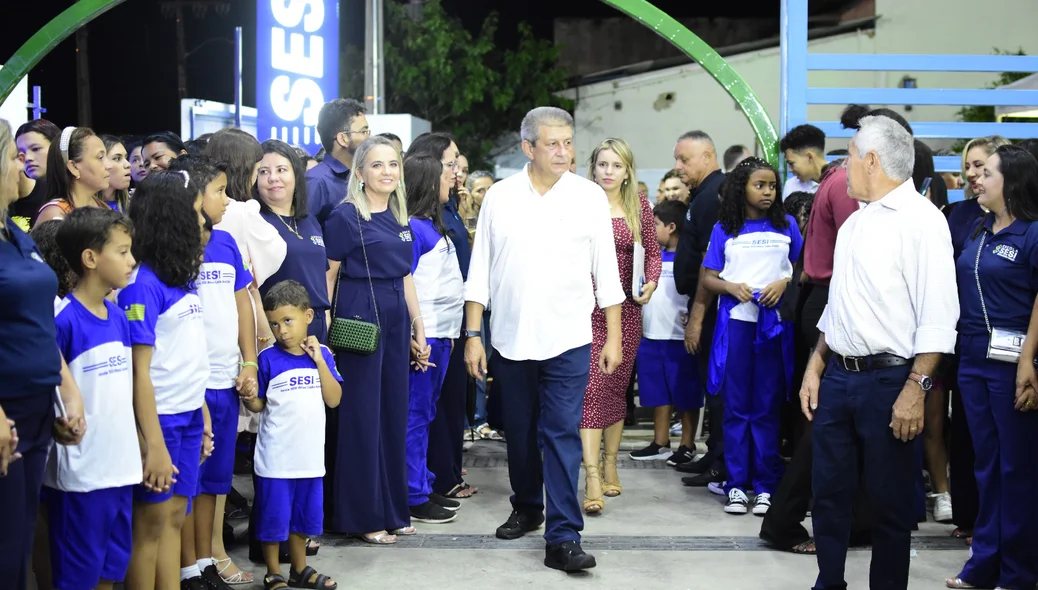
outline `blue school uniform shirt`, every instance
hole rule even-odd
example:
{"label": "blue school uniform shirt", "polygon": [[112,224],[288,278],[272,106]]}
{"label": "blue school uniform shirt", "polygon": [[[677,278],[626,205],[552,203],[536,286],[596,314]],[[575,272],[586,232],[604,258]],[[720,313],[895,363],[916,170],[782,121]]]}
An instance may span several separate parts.
{"label": "blue school uniform shirt", "polygon": [[981,237],[984,236],[984,245],[979,260],[979,278],[991,327],[1027,331],[1038,287],[1038,222],[1017,220],[996,234],[992,233],[993,215],[989,214],[973,226],[965,241],[962,251],[956,262],[956,270],[960,307],[959,334],[978,335],[988,334],[974,271],[977,264]]}
{"label": "blue school uniform shirt", "polygon": [[[363,225],[359,226],[356,208],[352,202],[346,202],[336,207],[325,225],[325,243],[329,260],[342,261],[340,275],[354,279],[368,279],[368,267],[373,280],[401,279],[410,274],[413,261],[413,237],[409,226],[401,226],[390,209],[372,214],[369,221],[359,220]],[[367,251],[367,266],[365,262],[364,247]],[[363,318],[368,322],[375,318]],[[362,236],[364,248],[361,243]]]}
{"label": "blue school uniform shirt", "polygon": [[61,357],[55,344],[54,304],[58,282],[53,270],[47,265],[32,239],[8,216],[6,222],[7,240],[0,240],[0,360],[0,399],[15,399],[42,392],[49,396],[53,395],[53,388],[60,384]]}
{"label": "blue school uniform shirt", "polygon": [[[719,221],[714,225],[703,264],[706,268],[718,271],[722,280],[735,283],[747,284],[755,295],[774,281],[792,278],[793,267],[799,257],[803,242],[797,223],[791,216],[786,215],[787,227],[782,229],[776,228],[769,219],[747,220],[734,237],[727,234]],[[750,301],[734,306],[730,318],[742,321],[755,322],[758,317],[758,307],[755,302]]]}
{"label": "blue school uniform shirt", "polygon": [[715,224],[703,264],[706,268],[718,271],[724,281],[748,284],[755,295],[752,300],[742,303],[730,295],[721,295],[718,299],[718,312],[712,347],[707,387],[710,394],[717,394],[723,386],[728,349],[728,325],[731,320],[752,322],[757,324],[756,344],[781,337],[780,347],[784,361],[787,394],[792,386],[792,375],[794,339],[791,318],[781,318],[780,303],[773,307],[765,307],[759,303],[760,291],[774,281],[792,278],[793,266],[799,257],[803,242],[794,217],[786,215],[787,228],[777,228],[767,219],[746,221],[734,237],[726,233],[720,223]]}
{"label": "blue school uniform shirt", "polygon": [[[306,289],[315,313],[321,313],[330,306],[327,288],[327,271],[329,267],[321,225],[313,214],[297,220],[291,217],[281,216],[269,210],[262,212],[262,217],[279,232],[287,247],[287,253],[278,271],[262,284],[259,290],[262,297],[273,285],[285,280],[296,280]],[[297,231],[299,235],[290,230],[288,225]]]}
{"label": "blue school uniform shirt", "polygon": [[234,387],[239,372],[239,331],[236,292],[248,288],[252,281],[252,276],[245,268],[239,247],[233,237],[225,231],[214,228],[204,252],[203,263],[196,283],[198,295],[202,305],[209,360],[210,374],[206,385],[207,389],[226,389]]}
{"label": "blue school uniform shirt", "polygon": [[134,271],[127,287],[119,293],[118,301],[129,322],[132,345],[145,345],[154,347],[151,361],[150,376],[155,394],[158,415],[171,415],[194,411],[202,407],[210,371],[206,333],[201,302],[195,290],[169,286],[162,282],[147,264],[142,263]]}
{"label": "blue school uniform shirt", "polygon": [[661,254],[662,258],[661,272],[658,286],[648,304],[643,307],[643,336],[648,339],[655,340],[684,340],[684,330],[683,315],[688,308],[689,296],[678,294],[674,274],[674,266],[675,252],[663,250]]}
{"label": "blue school uniform shirt", "polygon": [[[325,473],[324,457],[325,433],[325,408],[320,377],[316,364],[307,354],[297,355],[288,353],[278,345],[266,349],[258,356],[258,397],[267,401],[261,414],[255,449],[255,475],[268,478],[295,479],[323,477]],[[333,377],[341,385],[342,379],[337,370],[333,353],[326,346],[321,345],[322,355]]]}
{"label": "blue school uniform shirt", "polygon": [[413,239],[413,258],[412,273],[427,338],[457,338],[460,334],[464,310],[463,280],[453,240],[440,234],[432,220],[411,218],[410,223]]}
{"label": "blue school uniform shirt", "polygon": [[43,483],[52,488],[68,492],[84,492],[139,484],[143,475],[133,403],[133,388],[130,326],[123,311],[112,302],[104,300],[107,318],[99,318],[71,294],[58,304],[55,319],[58,346],[81,393],[88,428],[81,442],[74,446],[52,445]]}

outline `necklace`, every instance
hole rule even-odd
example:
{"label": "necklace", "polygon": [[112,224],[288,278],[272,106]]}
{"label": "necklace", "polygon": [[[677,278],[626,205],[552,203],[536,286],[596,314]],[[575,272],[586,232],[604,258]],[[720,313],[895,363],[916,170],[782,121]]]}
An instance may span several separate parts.
{"label": "necklace", "polygon": [[298,231],[298,221],[293,219],[294,224],[295,228],[289,225],[284,219],[282,215],[275,213],[276,217],[282,222],[282,224],[294,234],[295,234],[298,239],[302,240],[303,238]]}

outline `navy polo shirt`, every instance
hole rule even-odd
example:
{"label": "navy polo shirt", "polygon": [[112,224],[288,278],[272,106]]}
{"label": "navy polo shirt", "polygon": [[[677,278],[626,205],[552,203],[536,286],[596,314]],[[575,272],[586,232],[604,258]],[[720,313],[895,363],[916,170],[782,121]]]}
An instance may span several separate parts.
{"label": "navy polo shirt", "polygon": [[974,272],[981,236],[985,238],[979,261],[979,278],[991,327],[1027,331],[1038,287],[1038,222],[1017,220],[997,234],[992,234],[993,215],[988,214],[980,223],[980,231],[971,231],[956,264],[960,309],[959,334],[982,335],[987,333],[977,282]]}
{"label": "navy polo shirt", "polygon": [[950,204],[944,210],[948,222],[952,240],[954,255],[957,261],[967,240],[976,226],[977,220],[986,214],[975,198]]}
{"label": "navy polo shirt", "polygon": [[707,249],[714,226],[719,220],[719,190],[725,176],[719,169],[711,173],[692,191],[690,204],[680,236],[674,262],[674,274],[677,291],[690,296],[689,309],[691,308],[698,285],[699,270],[703,260],[703,254]]}
{"label": "navy polo shirt", "polygon": [[328,154],[322,162],[306,173],[306,180],[308,192],[308,211],[314,215],[323,230],[327,219],[336,205],[340,204],[347,197],[350,170],[347,166],[332,156]]}
{"label": "navy polo shirt", "polygon": [[259,287],[261,296],[265,296],[272,286],[284,280],[296,280],[308,291],[312,307],[319,312],[330,307],[326,275],[329,265],[326,253],[322,229],[313,214],[309,214],[300,220],[281,216],[269,210],[261,213],[264,219],[276,229],[287,246],[286,256],[279,269]]}
{"label": "navy polo shirt", "polygon": [[454,244],[463,278],[467,279],[471,253],[471,247],[469,243],[467,229],[458,211],[457,199],[453,192],[444,207],[443,214],[443,220],[446,227],[448,236]]}
{"label": "navy polo shirt", "polygon": [[0,240],[0,360],[0,399],[12,399],[41,393],[52,395],[54,387],[60,384],[61,360],[57,345],[54,311],[58,282],[53,270],[46,264],[32,239],[18,227],[11,218],[6,218],[8,240]]}

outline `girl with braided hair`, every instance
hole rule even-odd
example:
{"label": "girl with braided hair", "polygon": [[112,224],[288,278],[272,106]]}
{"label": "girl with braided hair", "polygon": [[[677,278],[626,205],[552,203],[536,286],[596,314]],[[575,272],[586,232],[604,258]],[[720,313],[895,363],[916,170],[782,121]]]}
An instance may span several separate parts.
{"label": "girl with braided hair", "polygon": [[782,193],[776,170],[765,161],[751,156],[736,166],[721,185],[719,222],[714,226],[704,261],[704,288],[719,296],[717,320],[711,355],[708,391],[714,396],[724,389],[724,449],[729,478],[723,488],[728,500],[724,511],[731,514],[747,514],[750,490],[756,491],[753,514],[764,516],[770,506],[770,499],[783,472],[779,449],[780,407],[785,394],[791,387],[793,360],[792,318],[784,318],[778,310],[801,250],[802,239],[796,220],[785,213],[781,197]]}

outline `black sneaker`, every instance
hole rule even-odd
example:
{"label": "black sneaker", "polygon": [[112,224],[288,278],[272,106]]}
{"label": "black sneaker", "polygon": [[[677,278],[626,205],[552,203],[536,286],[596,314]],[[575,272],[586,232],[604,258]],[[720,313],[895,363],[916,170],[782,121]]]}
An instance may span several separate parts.
{"label": "black sneaker", "polygon": [[230,585],[226,583],[220,575],[215,565],[208,565],[202,572],[202,577],[210,590],[232,590]]}
{"label": "black sneaker", "polygon": [[459,510],[461,506],[460,502],[436,493],[432,493],[429,497],[430,501],[439,506],[453,512]]}
{"label": "black sneaker", "polygon": [[546,546],[544,563],[547,567],[571,573],[581,571],[595,567],[596,563],[594,556],[584,553],[578,541],[567,541],[560,544],[550,544]]}
{"label": "black sneaker", "polygon": [[748,514],[748,508],[749,500],[745,492],[737,488],[733,488],[728,494],[728,499],[724,509],[726,513],[739,515]]}
{"label": "black sneaker", "polygon": [[672,456],[669,440],[665,446],[661,446],[653,441],[649,446],[639,450],[633,451],[628,455],[631,459],[639,461],[666,460]]}
{"label": "black sneaker", "polygon": [[678,449],[678,450],[669,457],[666,464],[673,467],[694,461],[696,454],[695,450],[682,445]]}
{"label": "black sneaker", "polygon": [[441,524],[450,522],[458,518],[456,513],[438,505],[430,500],[418,506],[410,507],[410,515],[412,520],[425,523],[434,524]]}
{"label": "black sneaker", "polygon": [[210,590],[204,579],[200,576],[194,577],[182,580],[180,586],[182,590]]}
{"label": "black sneaker", "polygon": [[504,524],[497,528],[496,533],[497,538],[507,540],[513,540],[522,537],[527,533],[537,529],[545,522],[543,513],[522,513],[514,509],[508,519]]}

